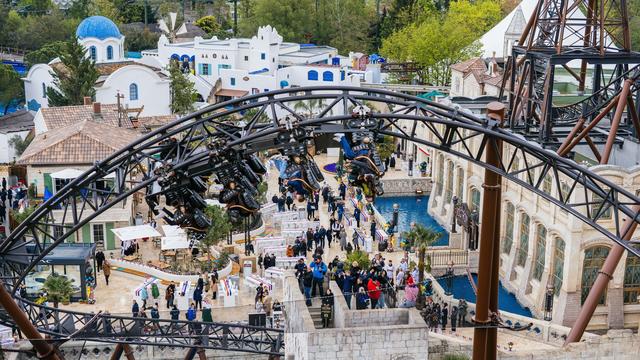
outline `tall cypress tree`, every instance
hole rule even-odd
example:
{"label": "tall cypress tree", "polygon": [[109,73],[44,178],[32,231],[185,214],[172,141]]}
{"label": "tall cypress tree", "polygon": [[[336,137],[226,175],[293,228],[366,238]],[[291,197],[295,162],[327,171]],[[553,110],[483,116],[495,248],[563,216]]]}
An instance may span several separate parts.
{"label": "tall cypress tree", "polygon": [[74,39],[68,42],[60,58],[62,66],[58,66],[54,68],[53,81],[54,87],[47,88],[47,96],[50,107],[58,106],[83,105],[83,97],[95,97],[95,92],[94,85],[99,76],[94,63],[90,58],[86,56],[86,49]]}

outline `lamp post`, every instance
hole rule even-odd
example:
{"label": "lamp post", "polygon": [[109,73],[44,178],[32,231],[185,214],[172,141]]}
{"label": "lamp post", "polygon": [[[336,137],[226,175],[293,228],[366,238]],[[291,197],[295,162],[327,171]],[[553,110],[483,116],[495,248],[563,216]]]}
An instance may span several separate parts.
{"label": "lamp post", "polygon": [[458,200],[457,196],[454,195],[452,198],[452,206],[453,204],[452,211],[452,216],[451,233],[456,233],[456,210],[458,202]]}
{"label": "lamp post", "polygon": [[452,291],[451,291],[453,283],[453,279],[454,269],[453,271],[454,262],[450,259],[445,275],[446,277],[447,289],[444,294],[448,296],[452,295]]}
{"label": "lamp post", "polygon": [[551,321],[552,319],[553,302],[554,292],[554,288],[552,279],[551,278],[548,282],[546,289],[545,299],[545,303],[544,320],[547,321]]}

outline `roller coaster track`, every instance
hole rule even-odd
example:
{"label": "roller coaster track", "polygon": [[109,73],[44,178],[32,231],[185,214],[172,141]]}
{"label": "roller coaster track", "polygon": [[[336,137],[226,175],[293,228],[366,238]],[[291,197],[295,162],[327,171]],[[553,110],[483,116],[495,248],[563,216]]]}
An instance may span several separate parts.
{"label": "roller coaster track", "polygon": [[[526,140],[521,136],[501,127],[499,123],[416,97],[383,90],[348,87],[309,87],[274,91],[216,104],[184,117],[145,135],[92,167],[41,205],[0,244],[0,269],[10,291],[16,296],[18,286],[47,255],[72,234],[100,214],[140,190],[149,189],[162,176],[153,171],[158,166],[170,167],[170,171],[188,176],[216,176],[219,170],[210,160],[216,157],[211,148],[223,143],[224,150],[252,153],[284,146],[278,139],[280,135],[293,131],[303,131],[311,138],[322,133],[344,133],[360,131],[360,126],[351,114],[351,108],[370,102],[384,103],[389,110],[383,113],[373,112],[368,120],[374,122],[377,133],[411,141],[446,152],[488,169],[542,197],[571,214],[636,256],[640,256],[640,251],[627,241],[630,234],[626,223],[640,223],[640,199],[633,193],[586,168]],[[138,319],[100,314],[94,322],[88,323],[95,315],[50,308],[21,300],[31,321],[44,333],[54,338],[65,339],[72,333],[76,339],[94,339],[100,341],[137,343],[149,345],[196,346],[195,339],[199,337],[205,347],[270,354],[281,353],[284,346],[280,332],[272,329],[228,324],[214,324],[161,320]],[[501,140],[507,150],[501,153],[499,165],[490,165],[483,161],[486,149]],[[292,110],[297,102],[322,99],[315,115],[305,117]],[[110,174],[115,174],[113,187],[106,189],[96,186],[96,182]],[[545,192],[542,185],[546,177],[551,177],[555,191]],[[3,324],[12,325],[12,319],[5,314],[2,319]],[[520,167],[515,167],[516,155],[520,160]],[[610,214],[612,220],[600,221]],[[189,332],[189,323],[194,330]]]}

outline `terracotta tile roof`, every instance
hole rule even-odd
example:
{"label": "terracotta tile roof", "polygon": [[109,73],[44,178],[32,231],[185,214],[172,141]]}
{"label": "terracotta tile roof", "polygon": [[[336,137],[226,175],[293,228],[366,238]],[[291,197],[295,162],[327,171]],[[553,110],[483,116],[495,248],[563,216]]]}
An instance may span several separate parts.
{"label": "terracotta tile roof", "polygon": [[0,133],[7,134],[7,133],[16,132],[26,131],[30,130],[34,128],[34,115],[30,111],[26,110],[20,110],[0,117]]}
{"label": "terracotta tile roof", "polygon": [[471,71],[480,71],[484,72],[487,69],[484,61],[481,57],[476,57],[463,62],[451,65],[451,69],[461,72],[465,75]]}
{"label": "terracotta tile roof", "polygon": [[175,115],[163,115],[162,116],[158,116],[138,117],[138,124],[148,127],[159,127],[167,124],[179,118]]}
{"label": "terracotta tile roof", "polygon": [[503,74],[499,74],[495,76],[493,76],[493,77],[489,75],[485,75],[483,80],[485,84],[488,84],[493,86],[500,87],[502,84]]}
{"label": "terracotta tile roof", "polygon": [[[93,105],[77,105],[75,106],[52,107],[46,108],[41,108],[41,112],[46,126],[49,131],[60,128],[86,120],[96,119],[93,113]],[[118,119],[117,104],[101,104],[101,121],[114,127],[118,127]],[[127,117],[123,117],[122,123],[122,127],[132,129],[133,125]]]}
{"label": "terracotta tile roof", "polygon": [[35,137],[18,161],[19,164],[35,165],[56,164],[92,164],[103,159],[137,139],[138,133],[132,130],[114,127],[108,124],[89,119],[85,119],[77,123],[48,131]]}

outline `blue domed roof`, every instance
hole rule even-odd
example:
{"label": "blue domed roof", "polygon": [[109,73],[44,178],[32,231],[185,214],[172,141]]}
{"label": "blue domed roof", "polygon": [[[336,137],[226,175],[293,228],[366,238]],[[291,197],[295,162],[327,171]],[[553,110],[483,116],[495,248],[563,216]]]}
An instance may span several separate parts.
{"label": "blue domed roof", "polygon": [[79,25],[76,31],[76,38],[82,39],[91,37],[103,40],[109,38],[121,38],[121,34],[118,28],[114,22],[107,18],[102,16],[92,16],[83,20]]}

